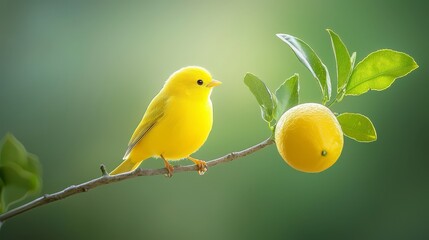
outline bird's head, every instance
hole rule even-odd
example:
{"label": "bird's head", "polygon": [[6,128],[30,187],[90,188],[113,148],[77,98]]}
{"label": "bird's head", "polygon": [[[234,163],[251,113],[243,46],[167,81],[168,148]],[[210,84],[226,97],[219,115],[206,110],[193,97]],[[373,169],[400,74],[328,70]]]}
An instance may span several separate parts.
{"label": "bird's head", "polygon": [[208,98],[213,88],[221,84],[221,82],[213,79],[210,73],[205,69],[201,67],[193,66],[189,66],[180,69],[172,74],[166,82],[164,88],[170,93],[175,95],[184,96],[189,96],[193,98]]}

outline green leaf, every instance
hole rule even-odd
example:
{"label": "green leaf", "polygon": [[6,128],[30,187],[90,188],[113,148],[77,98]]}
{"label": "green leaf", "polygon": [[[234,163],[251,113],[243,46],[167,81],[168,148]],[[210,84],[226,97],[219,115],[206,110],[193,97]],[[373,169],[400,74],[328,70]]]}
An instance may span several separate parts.
{"label": "green leaf", "polygon": [[27,190],[30,192],[36,191],[38,188],[40,184],[37,175],[29,171],[23,169],[22,167],[15,163],[10,163],[6,165],[2,165],[0,168],[0,175],[6,187],[13,186],[23,189]]}
{"label": "green leaf", "polygon": [[[25,169],[30,172],[40,177],[41,177],[42,173],[42,169],[38,158],[36,155],[29,153],[27,153],[27,166],[25,166]],[[41,183],[41,178],[40,181]]]}
{"label": "green leaf", "polygon": [[22,144],[11,134],[7,134],[4,138],[2,142],[3,142],[0,149],[0,165],[9,163],[10,162],[16,162],[21,165],[26,165],[27,163],[27,152]]}
{"label": "green leaf", "polygon": [[404,53],[395,51],[393,50],[385,49],[374,52],[370,54],[360,62],[356,66],[351,76],[346,88],[346,95],[360,95],[370,90],[376,90],[380,91],[390,87],[395,80],[406,75],[418,67],[418,66],[412,57]]}
{"label": "green leaf", "polygon": [[317,79],[322,91],[323,97],[323,103],[328,102],[331,96],[331,81],[329,75],[328,69],[322,62],[318,56],[310,46],[300,39],[290,35],[284,34],[276,34],[279,38],[291,47],[297,57],[304,65],[308,69],[309,69],[313,76]]}
{"label": "green leaf", "polygon": [[8,208],[12,204],[24,199],[27,196],[38,192],[40,188],[40,183],[39,178],[37,175],[23,169],[16,164],[11,163],[6,166],[0,166],[0,174],[2,177],[5,184],[5,187],[2,193],[5,207]]}
{"label": "green leaf", "polygon": [[[344,85],[343,88],[340,89],[340,93],[339,91],[336,99],[336,102],[341,102],[346,93],[346,90]],[[350,58],[351,66],[351,70],[350,74],[352,72],[354,67],[356,56],[356,52],[353,52],[352,56]],[[350,77],[350,75],[347,81],[348,83],[348,81]]]}
{"label": "green leaf", "polygon": [[4,182],[4,191],[1,192],[4,203],[6,209],[11,205],[24,199],[29,195],[37,193],[40,191],[42,182],[41,177],[41,168],[38,161],[36,156],[28,153],[28,164],[25,166],[21,166],[14,162],[10,162],[1,166],[0,167],[0,175]]}
{"label": "green leaf", "polygon": [[252,92],[261,108],[262,116],[265,121],[269,123],[273,121],[274,117],[274,113],[276,108],[276,105],[272,95],[270,91],[267,87],[264,82],[254,75],[250,73],[247,73],[244,78],[244,82],[249,88],[251,92]]}
{"label": "green leaf", "polygon": [[277,103],[276,120],[278,120],[286,110],[298,104],[299,100],[299,74],[295,74],[289,78],[282,84],[279,87],[275,92],[276,100],[277,98]]}
{"label": "green leaf", "polygon": [[337,93],[341,93],[346,86],[352,71],[352,63],[353,59],[351,59],[350,55],[345,45],[338,35],[334,32],[329,29],[327,30],[330,35],[332,45],[336,61],[337,73]]}
{"label": "green leaf", "polygon": [[3,140],[0,146],[0,211],[6,211],[10,205],[25,198],[27,196],[39,192],[41,188],[41,169],[40,164],[36,156],[27,152],[22,144],[12,135],[8,134]]}
{"label": "green leaf", "polygon": [[360,142],[371,142],[376,140],[377,136],[376,131],[372,123],[369,118],[361,114],[355,113],[343,113],[339,115],[338,114],[337,118],[341,126],[344,135],[350,138]]}

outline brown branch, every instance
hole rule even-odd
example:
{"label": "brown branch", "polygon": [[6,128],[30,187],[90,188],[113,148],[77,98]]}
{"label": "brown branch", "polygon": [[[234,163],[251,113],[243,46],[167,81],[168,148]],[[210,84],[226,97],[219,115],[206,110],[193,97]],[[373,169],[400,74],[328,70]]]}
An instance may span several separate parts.
{"label": "brown branch", "polygon": [[[167,174],[168,172],[165,168],[155,169],[143,169],[139,168],[132,172],[130,172],[112,176],[108,175],[103,164],[101,166],[102,176],[83,183],[78,185],[72,185],[58,192],[50,194],[46,194],[30,202],[20,206],[0,215],[0,226],[6,220],[20,214],[40,206],[66,198],[73,195],[87,191],[96,187],[140,176],[152,176],[156,175]],[[219,164],[224,163],[243,157],[261,149],[275,142],[270,138],[262,142],[239,152],[233,152],[219,158],[207,162],[207,167],[212,167]],[[195,171],[198,169],[196,165],[188,165],[184,166],[174,166],[174,173],[191,171]]]}

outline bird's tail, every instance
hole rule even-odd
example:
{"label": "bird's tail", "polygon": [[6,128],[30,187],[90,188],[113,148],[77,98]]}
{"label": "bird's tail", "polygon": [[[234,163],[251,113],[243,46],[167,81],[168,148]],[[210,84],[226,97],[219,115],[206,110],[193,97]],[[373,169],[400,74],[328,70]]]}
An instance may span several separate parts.
{"label": "bird's tail", "polygon": [[136,169],[141,163],[141,161],[136,163],[131,160],[131,158],[127,158],[129,159],[126,159],[117,167],[109,174],[111,175],[115,175],[123,173],[132,171]]}

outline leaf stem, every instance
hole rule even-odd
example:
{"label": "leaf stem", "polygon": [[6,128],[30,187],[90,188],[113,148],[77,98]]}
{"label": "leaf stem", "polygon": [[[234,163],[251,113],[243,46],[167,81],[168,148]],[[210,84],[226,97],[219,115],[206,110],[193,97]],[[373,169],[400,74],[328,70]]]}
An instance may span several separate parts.
{"label": "leaf stem", "polygon": [[327,105],[325,105],[329,108],[335,104],[336,103],[341,102],[345,95],[345,88],[343,88],[343,90],[342,88],[338,94],[337,92],[336,98],[331,102]]}
{"label": "leaf stem", "polygon": [[337,99],[334,99],[332,102],[327,105],[325,105],[329,108],[335,104],[336,102],[337,104]]}

